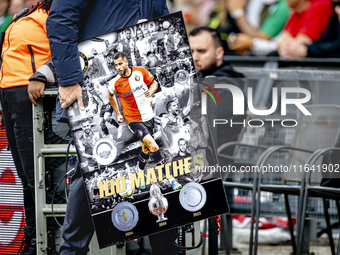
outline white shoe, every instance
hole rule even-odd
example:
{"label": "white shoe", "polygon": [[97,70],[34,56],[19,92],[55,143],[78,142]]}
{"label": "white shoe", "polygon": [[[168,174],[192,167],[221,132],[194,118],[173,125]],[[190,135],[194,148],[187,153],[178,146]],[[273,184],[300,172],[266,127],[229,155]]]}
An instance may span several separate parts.
{"label": "white shoe", "polygon": [[120,125],[119,124],[117,138],[119,139],[122,135],[123,127]]}

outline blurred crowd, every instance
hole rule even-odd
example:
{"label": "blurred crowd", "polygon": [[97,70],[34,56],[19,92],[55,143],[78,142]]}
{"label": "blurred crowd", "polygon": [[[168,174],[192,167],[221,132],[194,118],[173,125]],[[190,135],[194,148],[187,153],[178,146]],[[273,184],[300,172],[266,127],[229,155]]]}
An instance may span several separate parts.
{"label": "blurred crowd", "polygon": [[25,8],[29,8],[29,9],[34,5],[35,5],[37,1],[35,0],[0,0],[0,32],[3,32],[7,27],[12,20],[14,15],[18,13]]}
{"label": "blurred crowd", "polygon": [[15,15],[25,8],[29,9],[33,6],[39,1],[35,0],[0,0],[0,32],[3,32],[7,27],[12,20],[14,15]]}
{"label": "blurred crowd", "polygon": [[225,54],[232,55],[236,55],[279,56],[283,58],[326,57],[340,57],[340,28],[339,24],[340,16],[340,0],[174,0],[170,2],[171,8],[171,12],[182,11],[184,16],[188,33],[198,26],[207,26],[216,29],[220,32],[224,45]]}
{"label": "blurred crowd", "polygon": [[[202,26],[207,26],[218,30],[221,34],[224,45],[225,54],[234,55],[280,56],[284,58],[325,57],[340,57],[340,0],[173,0],[169,1],[170,12],[183,11],[188,33],[195,28]],[[4,31],[16,13],[20,12],[24,8],[30,8],[38,1],[34,0],[0,0],[0,32]]]}

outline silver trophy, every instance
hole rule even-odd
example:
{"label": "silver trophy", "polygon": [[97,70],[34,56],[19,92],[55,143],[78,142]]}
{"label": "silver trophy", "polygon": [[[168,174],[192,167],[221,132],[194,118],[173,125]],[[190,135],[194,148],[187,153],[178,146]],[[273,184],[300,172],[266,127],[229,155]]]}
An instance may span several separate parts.
{"label": "silver trophy", "polygon": [[124,232],[132,230],[137,224],[139,219],[139,214],[137,209],[132,203],[128,202],[125,201],[117,204],[112,211],[111,215],[111,219],[115,227],[119,230]]}
{"label": "silver trophy", "polygon": [[156,223],[167,220],[167,219],[164,215],[168,208],[168,203],[167,199],[163,196],[160,189],[156,183],[152,180],[151,181],[150,196],[150,200],[148,204],[149,209],[152,214],[158,217],[158,219],[156,222]]}
{"label": "silver trophy", "polygon": [[182,188],[179,195],[179,199],[180,203],[184,209],[191,212],[195,212],[200,210],[201,209],[202,209],[206,202],[207,198],[207,194],[204,187],[200,184],[195,182],[189,182]]}

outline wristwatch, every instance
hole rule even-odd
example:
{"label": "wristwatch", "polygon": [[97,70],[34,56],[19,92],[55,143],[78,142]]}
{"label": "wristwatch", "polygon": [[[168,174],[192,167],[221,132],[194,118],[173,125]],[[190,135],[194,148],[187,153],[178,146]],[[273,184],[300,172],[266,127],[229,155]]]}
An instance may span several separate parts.
{"label": "wristwatch", "polygon": [[230,13],[230,16],[235,20],[239,18],[244,15],[244,10],[240,9],[238,9]]}

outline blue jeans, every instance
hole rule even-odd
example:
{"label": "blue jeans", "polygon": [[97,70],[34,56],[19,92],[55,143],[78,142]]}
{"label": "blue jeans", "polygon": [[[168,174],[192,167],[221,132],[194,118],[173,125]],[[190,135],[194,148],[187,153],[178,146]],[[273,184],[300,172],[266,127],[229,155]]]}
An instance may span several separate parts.
{"label": "blue jeans", "polygon": [[26,225],[35,227],[35,214],[34,191],[34,169],[33,146],[32,105],[27,93],[27,86],[20,86],[1,90],[1,102],[7,138],[8,142],[16,168],[19,177],[23,186],[24,202]]}

